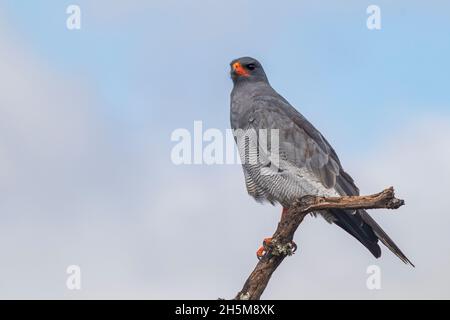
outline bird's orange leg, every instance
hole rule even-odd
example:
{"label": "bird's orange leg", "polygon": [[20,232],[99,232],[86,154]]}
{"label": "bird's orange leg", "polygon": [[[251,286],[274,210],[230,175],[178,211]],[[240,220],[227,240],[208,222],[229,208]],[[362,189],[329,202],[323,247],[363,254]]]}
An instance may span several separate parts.
{"label": "bird's orange leg", "polygon": [[266,248],[271,245],[272,238],[270,236],[269,238],[265,238],[263,241],[263,245],[258,249],[256,253],[257,257],[259,260],[263,258],[267,252]]}
{"label": "bird's orange leg", "polygon": [[[272,239],[270,236],[269,238],[265,238],[263,241],[263,245],[257,250],[256,254],[258,259],[260,260],[264,257],[267,252],[267,247],[271,245],[272,241]],[[281,215],[281,219],[283,219],[285,216],[288,210],[288,208],[283,207]],[[295,242],[292,242],[292,246],[294,249],[293,251],[294,253],[297,248],[297,244],[296,246]]]}

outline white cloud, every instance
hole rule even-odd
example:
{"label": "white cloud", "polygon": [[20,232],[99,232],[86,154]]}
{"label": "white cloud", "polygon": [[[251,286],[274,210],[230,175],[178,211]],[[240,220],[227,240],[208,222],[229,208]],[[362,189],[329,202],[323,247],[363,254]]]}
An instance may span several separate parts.
{"label": "white cloud", "polygon": [[[115,257],[110,246],[120,251],[123,244],[118,237],[127,229],[121,218],[126,202],[131,196],[120,198],[115,196],[128,186],[132,176],[130,159],[111,138],[97,112],[102,103],[81,81],[59,73],[56,69],[50,68],[45,60],[31,54],[28,46],[20,42],[21,38],[5,23],[5,19],[0,19],[0,86],[2,90],[0,97],[0,209],[2,222],[0,226],[0,250],[2,254],[0,289],[0,298],[59,298],[70,295],[65,288],[65,269],[69,264],[80,263],[88,278],[91,270],[96,273],[95,277],[101,284],[108,270],[103,261],[113,261]],[[131,215],[127,222],[131,225],[136,223]],[[115,203],[107,202],[104,198],[115,198]],[[93,258],[93,266],[89,265],[89,257]],[[127,175],[122,176],[123,170],[128,170]],[[87,281],[86,288],[91,287]]]}
{"label": "white cloud", "polygon": [[[89,94],[77,83],[69,77],[59,75],[56,71],[49,69],[43,61],[37,60],[35,56],[28,53],[28,47],[19,42],[7,25],[1,24],[0,33],[2,40],[0,44],[0,85],[2,92],[0,99],[0,128],[2,132],[0,143],[0,174],[4,179],[0,182],[0,187],[10,187],[20,180],[25,170],[33,170],[36,174],[51,167],[50,162],[61,164],[67,162],[75,157],[81,158],[89,152],[90,141],[94,130],[93,117],[94,113],[89,109]],[[54,166],[52,170],[58,170],[58,166]]]}

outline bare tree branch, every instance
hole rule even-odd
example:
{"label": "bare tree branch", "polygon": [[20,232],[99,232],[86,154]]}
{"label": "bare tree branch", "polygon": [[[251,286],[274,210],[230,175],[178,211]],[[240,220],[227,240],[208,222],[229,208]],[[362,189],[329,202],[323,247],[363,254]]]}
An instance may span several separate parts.
{"label": "bare tree branch", "polygon": [[273,236],[269,244],[265,243],[266,254],[258,263],[246,281],[242,289],[235,298],[237,300],[259,300],[267,285],[273,273],[281,263],[285,257],[294,253],[296,248],[293,242],[294,234],[306,215],[312,212],[328,209],[375,209],[379,208],[396,209],[403,205],[405,201],[395,198],[393,186],[377,194],[361,196],[327,197],[305,196],[300,199],[283,215]]}

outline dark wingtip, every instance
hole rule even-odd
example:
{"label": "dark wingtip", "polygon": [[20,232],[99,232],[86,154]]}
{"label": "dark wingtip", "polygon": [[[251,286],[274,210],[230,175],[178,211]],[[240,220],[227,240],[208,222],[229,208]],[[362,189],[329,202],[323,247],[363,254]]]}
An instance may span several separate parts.
{"label": "dark wingtip", "polygon": [[391,248],[390,246],[387,246],[388,248],[389,249],[403,262],[408,265],[411,265],[414,269],[415,267],[415,266],[403,253],[399,248],[395,246],[395,248]]}
{"label": "dark wingtip", "polygon": [[415,266],[409,259],[405,257],[405,260],[402,259],[404,263],[408,265],[408,264],[414,268],[415,268]]}

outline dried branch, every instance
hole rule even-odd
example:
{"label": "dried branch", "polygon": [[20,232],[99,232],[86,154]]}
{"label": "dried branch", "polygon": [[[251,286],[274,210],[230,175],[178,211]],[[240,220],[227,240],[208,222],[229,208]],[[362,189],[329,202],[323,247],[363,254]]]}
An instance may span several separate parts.
{"label": "dried branch", "polygon": [[237,300],[259,300],[267,285],[273,273],[281,263],[285,257],[294,253],[296,248],[293,242],[294,234],[306,215],[312,212],[328,209],[375,209],[379,208],[396,209],[403,205],[405,201],[395,198],[393,186],[379,193],[366,196],[323,197],[307,196],[301,198],[283,215],[273,236],[269,244],[265,243],[266,254],[258,263],[246,281],[242,289],[235,298]]}

